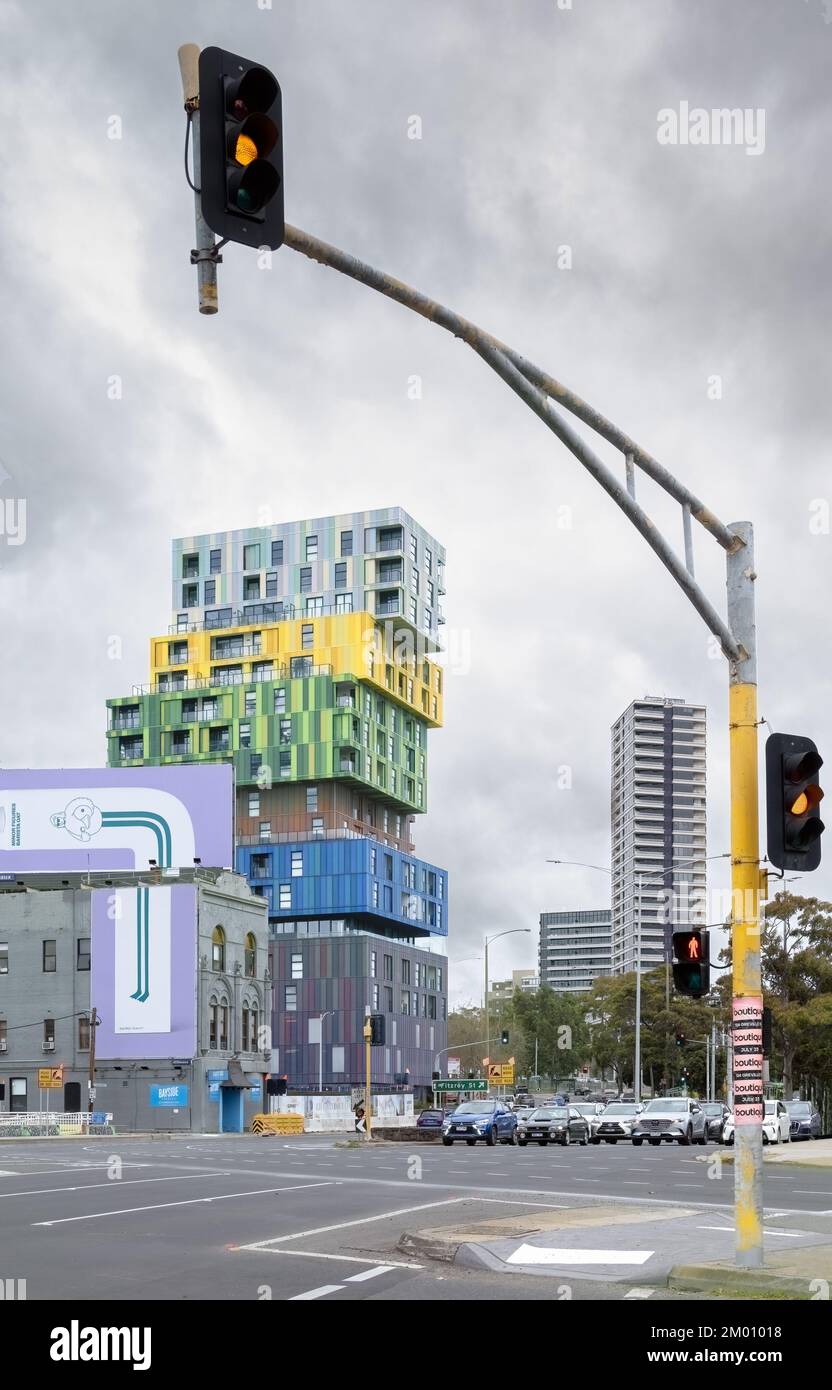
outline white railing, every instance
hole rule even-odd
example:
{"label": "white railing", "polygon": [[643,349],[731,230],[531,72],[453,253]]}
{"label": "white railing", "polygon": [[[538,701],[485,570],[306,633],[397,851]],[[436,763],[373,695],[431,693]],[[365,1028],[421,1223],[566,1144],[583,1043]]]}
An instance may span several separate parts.
{"label": "white railing", "polygon": [[62,1112],[57,1110],[52,1112],[47,1111],[29,1112],[0,1112],[0,1137],[67,1137],[77,1135],[113,1134],[112,1112],[94,1111],[91,1116],[86,1112]]}

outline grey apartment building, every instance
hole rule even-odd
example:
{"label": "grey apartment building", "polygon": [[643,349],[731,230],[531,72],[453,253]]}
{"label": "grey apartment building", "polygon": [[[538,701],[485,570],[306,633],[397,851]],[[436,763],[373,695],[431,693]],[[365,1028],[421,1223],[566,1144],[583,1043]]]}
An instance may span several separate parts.
{"label": "grey apartment building", "polygon": [[649,696],[632,702],[612,726],[611,832],[612,846],[612,973],[653,969],[669,959],[670,937],[675,924],[681,926],[700,920],[706,885],[706,709],[680,699]]}
{"label": "grey apartment building", "polygon": [[612,929],[610,908],[596,910],[565,910],[540,914],[539,943],[539,983],[559,993],[581,993],[589,991],[596,979],[612,974]]}

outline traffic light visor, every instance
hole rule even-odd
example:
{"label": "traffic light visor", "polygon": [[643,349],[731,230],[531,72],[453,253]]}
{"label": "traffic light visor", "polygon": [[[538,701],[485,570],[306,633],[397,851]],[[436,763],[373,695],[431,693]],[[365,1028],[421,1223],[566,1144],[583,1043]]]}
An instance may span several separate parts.
{"label": "traffic light visor", "polygon": [[807,750],[807,751],[784,757],[784,771],[788,780],[795,782],[800,782],[815,776],[823,765],[823,759],[816,750]]}
{"label": "traffic light visor", "polygon": [[227,95],[228,111],[238,119],[242,119],[250,113],[266,111],[273,105],[278,93],[278,85],[272,74],[262,67],[252,66],[235,82],[229,84]]}

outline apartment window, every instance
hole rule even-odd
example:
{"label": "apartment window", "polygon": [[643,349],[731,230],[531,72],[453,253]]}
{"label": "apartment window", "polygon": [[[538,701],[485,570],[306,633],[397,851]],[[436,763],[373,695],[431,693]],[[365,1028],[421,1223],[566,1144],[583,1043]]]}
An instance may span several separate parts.
{"label": "apartment window", "polygon": [[346,563],[335,563],[335,589],[343,589],[347,587],[347,567]]}
{"label": "apartment window", "polygon": [[414,626],[417,625],[418,619],[418,606],[416,598],[411,596],[409,599],[409,615],[410,621]]}
{"label": "apartment window", "polygon": [[410,535],[410,555],[414,565],[418,563],[418,543],[417,539],[414,535]]}
{"label": "apartment window", "polygon": [[373,909],[378,910],[379,904],[379,885],[377,881],[373,881],[372,886],[372,905]]}
{"label": "apartment window", "polygon": [[371,989],[372,1006],[373,1012],[378,1012],[380,1007],[380,988],[378,984],[374,984]]}
{"label": "apartment window", "polygon": [[428,574],[432,574],[433,562],[432,552],[429,548],[425,547],[424,554],[424,562],[425,568]]}
{"label": "apartment window", "polygon": [[291,851],[291,877],[301,877],[303,874],[303,851]]}
{"label": "apartment window", "polygon": [[260,575],[245,576],[244,581],[244,585],[243,596],[245,600],[259,599],[261,595]]}
{"label": "apartment window", "polygon": [[303,958],[302,953],[293,953],[290,958],[290,974],[292,980],[298,980],[303,978]]}
{"label": "apartment window", "polygon": [[312,822],[312,834],[318,836],[323,836],[324,832],[324,822],[323,817],[313,817]]}
{"label": "apartment window", "polygon": [[405,989],[401,990],[401,1005],[400,1012],[404,1015],[409,1016],[410,1012],[410,991]]}
{"label": "apartment window", "polygon": [[183,578],[192,578],[198,576],[199,572],[199,557],[197,553],[183,554],[182,561],[182,574]]}
{"label": "apartment window", "polygon": [[90,938],[86,938],[82,937],[77,939],[76,954],[76,969],[80,971],[90,971]]}
{"label": "apartment window", "polygon": [[286,1012],[297,1012],[297,988],[294,984],[285,986],[284,1008]]}
{"label": "apartment window", "polygon": [[391,986],[384,986],[385,1002],[385,1011],[392,1014],[393,1008],[393,990]]}
{"label": "apartment window", "polygon": [[225,934],[223,930],[220,926],[216,926],[213,930],[212,935],[212,970],[216,972],[223,972],[225,969]]}
{"label": "apartment window", "polygon": [[260,815],[260,797],[259,792],[250,792],[248,795],[248,817],[255,818]]}
{"label": "apartment window", "polygon": [[393,956],[385,954],[384,957],[384,981],[393,981]]}
{"label": "apartment window", "polygon": [[204,604],[213,604],[216,600],[216,583],[214,579],[204,581]]}
{"label": "apartment window", "polygon": [[392,886],[388,884],[384,886],[384,910],[387,914],[392,912]]}
{"label": "apartment window", "polygon": [[282,718],[279,722],[279,740],[281,744],[286,744],[291,742],[292,730],[292,723],[291,718]]}
{"label": "apartment window", "polygon": [[301,641],[302,649],[307,650],[312,648],[314,644],[314,625],[310,623],[308,624],[302,624],[301,631]]}
{"label": "apartment window", "polygon": [[307,593],[311,592],[312,586],[312,571],[310,566],[305,566],[300,568],[300,593]]}
{"label": "apartment window", "polygon": [[170,751],[173,756],[182,756],[190,753],[190,731],[174,731],[171,736],[171,747]]}
{"label": "apartment window", "polygon": [[345,1069],[345,1048],[342,1046],[333,1046],[331,1050],[331,1071],[334,1073],[343,1073]]}
{"label": "apartment window", "polygon": [[271,542],[271,564],[275,567],[283,564],[283,540],[275,540]]}
{"label": "apartment window", "polygon": [[370,951],[370,967],[369,972],[371,978],[376,978],[377,974],[377,951]]}
{"label": "apartment window", "polygon": [[245,938],[244,959],[244,965],[245,975],[250,978],[256,977],[256,958],[257,954],[256,945],[256,938],[254,933],[248,933]]}
{"label": "apartment window", "polygon": [[278,592],[278,577],[276,572],[266,572],[265,595],[266,598],[273,598],[277,596]]}
{"label": "apartment window", "polygon": [[411,964],[409,959],[402,959],[401,966],[401,979],[403,984],[410,984],[411,980]]}
{"label": "apartment window", "polygon": [[214,609],[205,612],[204,616],[206,629],[213,628],[219,628],[230,625],[233,611],[229,608]]}
{"label": "apartment window", "polygon": [[290,909],[292,905],[291,894],[291,884],[285,883],[279,885],[279,906],[280,910],[285,910]]}
{"label": "apartment window", "polygon": [[89,1051],[90,1047],[90,1032],[91,1030],[90,1019],[86,1016],[81,1015],[78,1020],[78,1051]]}
{"label": "apartment window", "polygon": [[42,971],[49,973],[55,973],[57,968],[56,947],[56,940],[52,939],[42,941]]}
{"label": "apartment window", "polygon": [[317,559],[318,555],[318,539],[317,535],[310,535],[306,537],[305,546],[305,557],[308,562]]}
{"label": "apartment window", "polygon": [[209,1021],[209,1046],[210,1050],[216,1050],[218,1041],[218,1005],[216,1000],[212,999],[210,1004]]}
{"label": "apartment window", "polygon": [[9,966],[8,951],[8,942],[0,942],[0,974],[4,974],[8,973]]}
{"label": "apartment window", "polygon": [[413,981],[417,989],[420,988],[423,983],[422,977],[422,973],[419,962],[414,962],[414,979]]}
{"label": "apartment window", "polygon": [[242,1051],[246,1052],[249,1051],[249,1011],[248,1007],[243,1007],[242,1012]]}
{"label": "apartment window", "polygon": [[286,690],[283,686],[274,690],[274,714],[281,714],[285,712],[286,708]]}
{"label": "apartment window", "polygon": [[230,744],[228,727],[222,727],[209,730],[209,752],[228,752]]}
{"label": "apartment window", "polygon": [[259,569],[261,564],[260,555],[260,545],[256,543],[244,545],[243,556],[243,564],[244,570],[254,570]]}
{"label": "apartment window", "polygon": [[307,812],[313,812],[318,810],[318,789],[317,785],[310,785],[306,787],[306,808]]}
{"label": "apartment window", "polygon": [[384,857],[385,865],[385,879],[392,881],[393,877],[393,855],[385,853]]}
{"label": "apartment window", "polygon": [[55,1020],[52,1018],[46,1018],[43,1022],[43,1038],[44,1048],[48,1050],[53,1050],[55,1045]]}
{"label": "apartment window", "polygon": [[305,599],[305,612],[306,616],[319,617],[323,615],[323,597],[320,596]]}
{"label": "apartment window", "polygon": [[251,724],[246,722],[241,722],[239,726],[239,743],[241,748],[246,748],[250,747],[251,739]]}
{"label": "apartment window", "polygon": [[229,1012],[228,1005],[224,1003],[220,1008],[220,1038],[219,1040],[220,1050],[228,1050],[228,1034]]}
{"label": "apartment window", "polygon": [[291,749],[280,751],[279,756],[279,777],[282,779],[290,778],[292,773],[292,758]]}
{"label": "apartment window", "polygon": [[211,549],[209,553],[209,570],[211,574],[217,574],[221,572],[222,560],[222,553],[221,549]]}
{"label": "apartment window", "polygon": [[340,553],[342,557],[352,556],[353,552],[353,535],[352,531],[342,531],[340,535]]}
{"label": "apartment window", "polygon": [[336,613],[351,613],[353,610],[353,596],[351,592],[342,593],[336,594],[335,609]]}
{"label": "apartment window", "polygon": [[370,848],[370,870],[371,874],[375,875],[377,871],[377,852],[374,846]]}
{"label": "apartment window", "polygon": [[259,825],[259,837],[261,842],[268,842],[271,837],[271,821],[261,821]]}

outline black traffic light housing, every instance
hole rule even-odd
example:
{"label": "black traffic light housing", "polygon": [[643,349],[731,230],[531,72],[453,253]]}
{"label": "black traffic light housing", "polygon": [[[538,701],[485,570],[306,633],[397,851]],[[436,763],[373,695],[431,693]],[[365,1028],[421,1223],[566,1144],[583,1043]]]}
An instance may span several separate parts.
{"label": "black traffic light housing", "polygon": [[685,1046],[686,1038],[684,1032],[676,1032],[676,1043],[677,1047],[682,1048]]}
{"label": "black traffic light housing", "polygon": [[821,838],[824,828],[818,809],[824,794],[816,778],[824,762],[814,742],[809,737],[784,734],[771,734],[766,742],[767,853],[769,861],[777,868],[805,872],[814,871],[821,863]]}
{"label": "black traffic light housing", "polygon": [[678,994],[699,998],[710,992],[709,933],[706,929],[673,932],[673,972],[674,986]]}
{"label": "black traffic light housing", "polygon": [[254,247],[278,248],[284,241],[283,148],[282,101],[279,84],[271,72],[259,64],[215,47],[202,49],[199,60],[200,180],[202,212],[209,227],[223,239]]}
{"label": "black traffic light housing", "polygon": [[385,1015],[381,1013],[370,1014],[370,1038],[371,1046],[381,1046],[385,1045]]}
{"label": "black traffic light housing", "polygon": [[505,1029],[501,1031],[501,1036],[500,1040],[502,1045],[508,1045],[510,1040],[510,1035],[508,1030]]}

